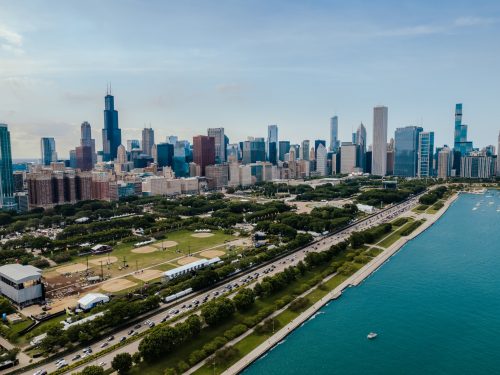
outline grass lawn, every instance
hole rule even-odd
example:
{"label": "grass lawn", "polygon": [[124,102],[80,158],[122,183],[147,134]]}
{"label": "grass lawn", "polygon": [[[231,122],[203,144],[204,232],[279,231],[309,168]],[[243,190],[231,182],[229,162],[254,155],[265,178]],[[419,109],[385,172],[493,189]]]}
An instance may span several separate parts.
{"label": "grass lawn", "polygon": [[436,213],[442,208],[445,201],[444,200],[440,200],[433,205],[427,209],[426,213],[430,214],[434,214]]}
{"label": "grass lawn", "polygon": [[378,243],[376,245],[384,248],[388,248],[390,246],[400,238],[401,238],[401,232],[403,231],[411,225],[414,220],[412,218],[408,218],[408,222],[400,228],[399,229],[393,232],[388,236]]}
{"label": "grass lawn", "polygon": [[[204,238],[192,237],[193,232],[184,230],[180,230],[172,233],[168,233],[166,238],[146,246],[157,247],[157,250],[149,253],[139,253],[133,252],[134,248],[133,243],[123,243],[115,246],[112,252],[108,254],[94,255],[88,257],[89,263],[89,267],[94,269],[95,273],[100,273],[100,265],[91,264],[92,260],[101,259],[106,263],[108,256],[119,258],[116,262],[109,265],[104,264],[104,274],[114,277],[131,272],[136,269],[140,269],[160,263],[165,262],[190,254],[221,245],[220,250],[225,250],[224,243],[239,238],[232,235],[225,234],[221,231],[216,231],[212,232],[213,236]],[[162,241],[174,241],[178,244],[173,247],[162,249],[161,246]],[[64,266],[77,263],[87,264],[87,257],[80,257],[69,263],[64,264]],[[58,275],[56,270],[60,265],[46,271],[46,277]],[[158,269],[163,270],[175,267],[170,265],[165,265]],[[128,267],[124,268],[125,263]]]}

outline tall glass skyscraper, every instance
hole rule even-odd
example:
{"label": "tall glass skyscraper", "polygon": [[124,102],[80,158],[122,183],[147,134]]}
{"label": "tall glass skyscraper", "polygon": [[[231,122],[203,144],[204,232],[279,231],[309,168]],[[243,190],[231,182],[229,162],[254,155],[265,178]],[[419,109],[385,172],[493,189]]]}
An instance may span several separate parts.
{"label": "tall glass skyscraper", "polygon": [[278,154],[278,126],[276,125],[269,125],[268,128],[268,132],[267,143],[266,148],[267,160],[273,164],[277,164]]}
{"label": "tall glass skyscraper", "polygon": [[420,127],[414,126],[408,126],[401,128],[397,128],[395,132],[395,149],[394,172],[394,176],[409,177],[415,177],[417,173],[418,161],[418,154],[419,134],[424,130]]}
{"label": "tall glass skyscraper", "polygon": [[[340,145],[340,143],[338,137],[338,116],[333,116],[330,120],[330,151],[337,152]],[[314,147],[317,148],[317,146]]]}
{"label": "tall glass skyscraper", "polygon": [[55,139],[51,137],[43,137],[40,142],[41,148],[41,161],[42,165],[48,166],[49,165],[53,162],[57,162],[57,157]]}
{"label": "tall glass skyscraper", "polygon": [[434,132],[421,132],[419,135],[418,161],[418,177],[429,177],[433,175],[434,145]]}
{"label": "tall glass skyscraper", "polygon": [[358,147],[357,148],[357,167],[361,168],[363,172],[365,172],[366,164],[366,152],[367,134],[365,126],[361,123],[358,128],[356,132],[355,143]]}
{"label": "tall glass skyscraper", "polygon": [[9,210],[16,209],[14,194],[14,182],[12,164],[10,133],[6,124],[0,124],[0,209],[5,210]]}
{"label": "tall glass skyscraper", "polygon": [[115,159],[117,155],[117,150],[121,143],[121,129],[119,129],[118,120],[118,113],[115,109],[114,104],[114,98],[109,91],[105,98],[104,123],[104,129],[102,130],[103,148],[103,161],[111,161]]}
{"label": "tall glass skyscraper", "polygon": [[462,156],[463,156],[472,151],[472,142],[467,141],[467,136],[468,126],[462,123],[462,103],[457,103],[455,109],[455,119],[454,142],[454,147],[455,151],[459,151]]}

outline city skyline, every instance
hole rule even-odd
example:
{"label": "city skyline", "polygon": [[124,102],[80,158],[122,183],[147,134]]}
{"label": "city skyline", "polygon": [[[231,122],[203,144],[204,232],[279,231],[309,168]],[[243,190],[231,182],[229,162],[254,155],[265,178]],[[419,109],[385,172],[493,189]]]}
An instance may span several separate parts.
{"label": "city skyline", "polygon": [[[500,60],[494,49],[484,47],[497,44],[499,5],[488,1],[477,2],[473,6],[464,2],[433,4],[436,12],[429,12],[429,5],[385,1],[379,4],[339,4],[265,3],[198,5],[196,15],[192,5],[167,5],[155,2],[145,10],[129,2],[101,4],[101,14],[91,12],[79,4],[41,5],[29,1],[25,3],[3,3],[0,19],[0,121],[10,125],[13,158],[35,158],[41,137],[55,137],[59,156],[66,159],[75,145],[81,122],[88,121],[93,128],[97,145],[102,145],[102,97],[107,82],[111,81],[120,116],[123,143],[128,139],[139,139],[145,124],[151,124],[158,140],[175,133],[182,139],[205,133],[207,128],[223,127],[231,140],[246,138],[251,127],[253,135],[265,137],[268,124],[279,124],[280,138],[300,142],[304,139],[327,139],[330,117],[337,115],[339,119],[339,139],[347,142],[361,121],[367,126],[368,144],[372,144],[371,110],[380,103],[390,108],[388,135],[398,127],[419,126],[436,131],[435,143],[453,145],[453,104],[464,102],[464,123],[469,125],[468,136],[478,145],[488,145],[495,136],[495,91],[499,83],[495,68]],[[100,21],[111,11],[116,12],[116,20]]]}

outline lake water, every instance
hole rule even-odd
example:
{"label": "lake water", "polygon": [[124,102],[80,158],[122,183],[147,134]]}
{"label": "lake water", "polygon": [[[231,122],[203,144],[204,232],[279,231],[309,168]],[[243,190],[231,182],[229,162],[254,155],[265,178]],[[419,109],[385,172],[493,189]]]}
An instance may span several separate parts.
{"label": "lake water", "polygon": [[[335,374],[344,375],[375,374],[500,374],[500,191],[489,191],[484,195],[463,194],[432,227],[406,245],[393,257],[359,286],[347,289],[339,300],[331,302],[315,316],[245,371],[245,375],[266,374]],[[365,336],[372,331],[379,333],[377,339],[369,340]]]}

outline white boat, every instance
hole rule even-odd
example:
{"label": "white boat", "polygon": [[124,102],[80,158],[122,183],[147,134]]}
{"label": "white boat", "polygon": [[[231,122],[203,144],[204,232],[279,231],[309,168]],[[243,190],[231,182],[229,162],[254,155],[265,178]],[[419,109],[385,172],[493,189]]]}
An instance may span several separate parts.
{"label": "white boat", "polygon": [[367,336],[367,338],[371,340],[371,339],[375,339],[378,335],[378,334],[374,332],[370,332]]}

